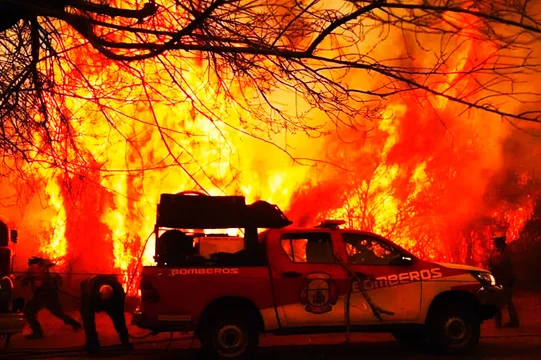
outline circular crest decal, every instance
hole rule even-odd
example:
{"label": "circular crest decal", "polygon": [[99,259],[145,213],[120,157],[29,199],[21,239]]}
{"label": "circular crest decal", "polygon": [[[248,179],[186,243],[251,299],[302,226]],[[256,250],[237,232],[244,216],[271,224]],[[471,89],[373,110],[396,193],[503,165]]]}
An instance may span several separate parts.
{"label": "circular crest decal", "polygon": [[307,276],[301,286],[299,295],[301,304],[305,305],[305,311],[316,314],[323,314],[332,310],[332,305],[336,304],[338,297],[337,289],[335,284],[330,277],[330,276],[324,273],[314,273]]}

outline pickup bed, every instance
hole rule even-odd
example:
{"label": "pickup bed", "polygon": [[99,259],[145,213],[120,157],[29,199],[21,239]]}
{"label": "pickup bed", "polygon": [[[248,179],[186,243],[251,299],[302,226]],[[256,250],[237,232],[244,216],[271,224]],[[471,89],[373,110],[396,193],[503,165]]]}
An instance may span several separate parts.
{"label": "pickup bed", "polygon": [[[423,261],[389,240],[373,233],[338,228],[341,222],[329,221],[312,228],[297,228],[288,226],[270,229],[256,235],[258,245],[230,254],[222,252],[206,257],[196,253],[182,255],[183,260],[174,264],[144,267],[140,284],[141,302],[134,314],[134,323],[140,327],[157,331],[195,331],[207,355],[219,358],[245,358],[256,348],[260,333],[272,333],[281,335],[323,332],[375,331],[392,333],[398,341],[408,344],[430,344],[447,353],[461,353],[473,349],[478,343],[482,321],[492,318],[499,310],[503,290],[488,271],[467,266]],[[206,240],[201,238],[193,243]]]}

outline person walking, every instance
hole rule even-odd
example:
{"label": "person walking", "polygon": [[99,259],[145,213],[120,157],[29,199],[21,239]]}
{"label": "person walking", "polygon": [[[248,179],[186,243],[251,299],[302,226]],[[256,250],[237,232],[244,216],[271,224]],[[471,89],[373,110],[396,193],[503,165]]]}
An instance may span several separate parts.
{"label": "person walking", "polygon": [[[497,284],[503,286],[504,296],[504,307],[507,307],[510,319],[510,321],[503,326],[507,327],[519,327],[519,319],[517,311],[512,299],[513,293],[513,288],[515,284],[515,280],[512,263],[506,242],[506,236],[503,234],[496,234],[492,237],[494,244],[494,248],[490,255],[489,268],[496,279]],[[496,327],[502,327],[502,312],[500,311],[495,317]]]}

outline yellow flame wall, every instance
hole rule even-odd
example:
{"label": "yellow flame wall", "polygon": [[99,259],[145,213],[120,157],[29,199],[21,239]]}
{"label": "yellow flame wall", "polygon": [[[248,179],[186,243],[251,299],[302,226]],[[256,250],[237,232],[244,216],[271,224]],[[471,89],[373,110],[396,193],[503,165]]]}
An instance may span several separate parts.
{"label": "yellow flame wall", "polygon": [[[209,76],[204,63],[183,53],[166,55],[160,60],[122,64],[109,61],[86,45],[70,52],[55,71],[59,85],[75,96],[61,99],[82,152],[66,154],[69,171],[61,172],[45,167],[33,172],[35,183],[30,192],[25,180],[1,181],[6,194],[27,193],[19,203],[4,206],[1,215],[9,217],[21,231],[22,257],[39,251],[57,260],[73,271],[120,271],[126,275],[135,270],[140,256],[144,264],[152,264],[153,246],[152,240],[143,255],[141,249],[154,226],[156,205],[160,194],[199,188],[199,184],[213,194],[244,194],[249,202],[260,198],[278,204],[298,223],[310,224],[325,216],[347,217],[351,225],[384,233],[406,246],[433,256],[457,259],[450,255],[463,239],[452,232],[462,230],[471,219],[491,211],[483,204],[483,196],[491,176],[501,169],[501,141],[509,131],[493,118],[479,111],[460,113],[463,109],[445,99],[417,92],[401,97],[392,97],[383,105],[378,119],[346,119],[352,126],[330,123],[326,114],[312,108],[296,94],[278,88],[268,96],[288,114],[308,114],[306,121],[332,134],[313,137],[301,132],[293,134],[286,128],[275,128],[279,122],[269,115],[266,125],[241,106],[248,106],[256,90],[233,84],[228,88]],[[376,48],[381,39],[375,35],[349,47],[381,59],[398,59],[397,53],[405,52],[404,35],[392,30],[385,42]],[[461,44],[448,65],[449,72],[464,69],[482,60],[488,48],[472,40]],[[472,78],[451,75],[438,78],[438,89],[457,94],[470,88]],[[349,87],[371,84],[376,88],[383,77],[353,70],[344,80]],[[388,63],[430,67],[435,59],[417,52],[407,60],[393,60]],[[67,28],[63,42],[69,45],[81,44],[81,39]],[[527,217],[528,209],[510,216]],[[167,69],[175,69],[173,79]],[[330,49],[331,41],[321,45]]]}

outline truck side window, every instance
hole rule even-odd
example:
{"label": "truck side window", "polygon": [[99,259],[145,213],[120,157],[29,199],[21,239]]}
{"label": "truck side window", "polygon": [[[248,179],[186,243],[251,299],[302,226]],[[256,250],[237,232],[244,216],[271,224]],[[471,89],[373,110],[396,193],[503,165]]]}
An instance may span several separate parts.
{"label": "truck side window", "polygon": [[402,254],[392,246],[374,237],[367,235],[355,233],[343,233],[342,235],[348,257],[349,264],[356,265],[392,265],[394,260],[401,257]]}
{"label": "truck side window", "polygon": [[281,246],[292,262],[297,263],[310,263],[315,264],[330,263],[334,263],[332,240],[329,233],[317,232],[312,233],[299,233],[281,234]]}

